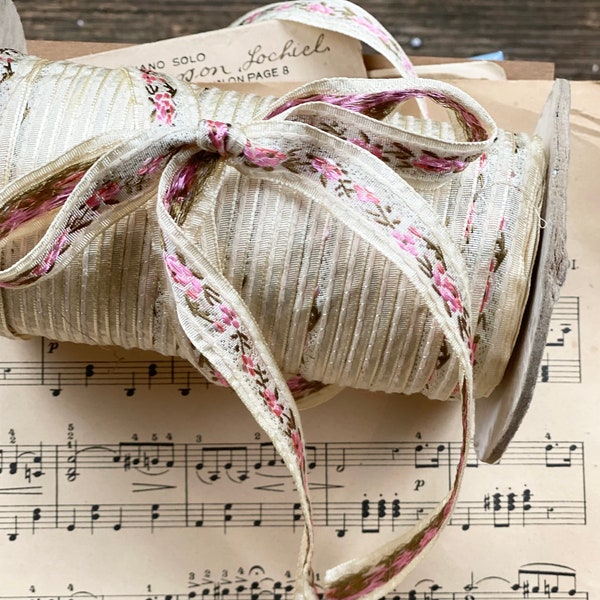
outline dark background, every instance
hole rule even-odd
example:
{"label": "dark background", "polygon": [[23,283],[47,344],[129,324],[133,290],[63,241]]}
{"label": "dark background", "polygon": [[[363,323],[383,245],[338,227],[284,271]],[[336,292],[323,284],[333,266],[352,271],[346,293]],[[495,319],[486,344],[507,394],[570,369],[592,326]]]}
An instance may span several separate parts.
{"label": "dark background", "polygon": [[[419,55],[464,57],[502,49],[510,59],[544,60],[556,63],[556,76],[574,79],[600,79],[600,0],[365,0],[359,3],[386,26],[410,54]],[[178,0],[161,2],[144,0],[14,0],[21,14],[27,39],[140,43],[224,27],[246,11],[267,3],[250,0]],[[414,38],[420,38],[422,44],[416,49]]]}

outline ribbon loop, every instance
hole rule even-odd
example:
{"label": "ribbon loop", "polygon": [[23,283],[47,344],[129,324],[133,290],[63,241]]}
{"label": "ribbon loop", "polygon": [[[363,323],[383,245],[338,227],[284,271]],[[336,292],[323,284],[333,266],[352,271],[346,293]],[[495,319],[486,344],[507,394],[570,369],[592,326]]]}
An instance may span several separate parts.
{"label": "ribbon loop", "polygon": [[[283,370],[302,394],[307,389],[297,375],[339,385],[377,365],[357,386],[374,390],[373,379],[388,377],[377,389],[425,391],[432,397],[456,396],[462,403],[462,446],[455,479],[445,500],[410,532],[375,552],[330,570],[324,595],[331,600],[376,599],[389,591],[431,544],[451,517],[465,465],[473,411],[473,369],[480,332],[498,317],[486,313],[496,275],[504,276],[512,239],[528,247],[515,223],[504,222],[504,202],[519,216],[525,189],[534,199],[523,210],[534,210],[539,190],[535,148],[528,154],[524,140],[505,134],[506,158],[494,143],[497,127],[481,106],[449,85],[417,80],[398,45],[358,6],[338,0],[276,4],[248,18],[282,17],[303,22],[315,16],[332,30],[353,31],[393,58],[408,79],[380,82],[336,79],[309,84],[275,101],[240,128],[233,123],[201,118],[196,88],[147,71],[93,71],[65,63],[49,67],[34,80],[34,100],[42,96],[43,84],[82,79],[82,90],[93,88],[85,77],[105,82],[110,74],[119,93],[130,88],[130,128],[109,127],[13,181],[0,192],[0,245],[30,228],[38,236],[15,261],[7,251],[0,275],[0,287],[33,287],[64,271],[82,255],[89,254],[95,237],[122,224],[121,234],[146,249],[157,297],[147,315],[165,310],[173,325],[162,329],[177,341],[171,345],[212,381],[232,387],[268,435],[290,471],[299,495],[305,524],[298,565],[297,599],[314,600],[313,525],[305,462],[305,442],[297,406]],[[286,332],[300,348],[292,369],[283,369],[264,325],[267,310],[279,314],[283,305],[294,324]],[[392,111],[397,104],[411,98],[433,100],[456,115],[457,128],[400,117]],[[505,159],[524,175],[509,184],[497,207],[490,193],[497,183],[486,171]],[[35,70],[35,59],[0,53],[0,81],[10,98],[22,61]],[[28,135],[42,136],[17,109],[7,116]],[[251,262],[261,263],[248,288],[235,263]],[[478,258],[482,257],[485,279],[472,291],[470,278]],[[113,103],[80,93],[90,105],[112,110]],[[125,221],[138,215],[149,224],[141,233]],[[354,282],[353,265],[361,260],[365,267]],[[403,355],[405,338],[419,341]],[[27,96],[9,106],[29,106]],[[478,294],[478,314],[473,314],[473,296]],[[112,268],[112,262],[98,262],[99,268]],[[66,112],[58,123],[75,118]],[[277,235],[285,244],[270,244]],[[113,102],[124,102],[116,91]]]}

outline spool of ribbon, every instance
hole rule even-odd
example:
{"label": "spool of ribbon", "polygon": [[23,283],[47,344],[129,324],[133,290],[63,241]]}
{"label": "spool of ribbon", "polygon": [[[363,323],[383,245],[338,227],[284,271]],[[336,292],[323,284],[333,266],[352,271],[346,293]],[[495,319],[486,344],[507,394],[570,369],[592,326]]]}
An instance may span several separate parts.
{"label": "spool of ribbon", "polygon": [[[316,598],[312,564],[313,534],[299,405],[318,402],[343,386],[391,392],[420,392],[437,399],[458,398],[462,403],[462,449],[454,485],[437,509],[400,540],[327,572],[325,593],[328,598],[378,598],[396,585],[437,536],[451,515],[464,469],[476,397],[491,395],[502,383],[520,331],[535,261],[548,165],[565,141],[500,131],[482,106],[451,85],[415,78],[403,52],[384,29],[355,5],[338,1],[273,5],[240,21],[273,18],[297,19],[359,37],[384,53],[407,78],[394,80],[325,80],[307,84],[279,99],[196,87],[147,70],[93,68],[66,62],[52,63],[5,49],[0,54],[0,243],[2,253],[0,331],[4,335],[43,335],[61,340],[142,348],[185,357],[211,381],[234,389],[281,454],[300,493],[304,523],[296,590],[298,598]],[[478,450],[481,456],[494,456],[506,444],[525,406],[529,389],[487,408]],[[397,108],[408,100],[431,101],[450,112],[450,123],[404,115]],[[562,163],[553,191],[562,195]],[[532,328],[538,337],[545,327],[543,318]],[[563,265],[557,252],[559,278]]]}

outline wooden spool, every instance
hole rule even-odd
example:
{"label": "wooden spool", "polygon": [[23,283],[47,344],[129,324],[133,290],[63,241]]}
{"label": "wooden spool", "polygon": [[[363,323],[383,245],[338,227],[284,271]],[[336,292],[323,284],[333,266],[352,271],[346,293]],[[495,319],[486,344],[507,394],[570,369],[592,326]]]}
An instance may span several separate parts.
{"label": "wooden spool", "polygon": [[533,397],[546,344],[553,308],[559,296],[560,288],[565,279],[568,266],[566,247],[566,211],[567,177],[569,154],[569,129],[570,89],[567,80],[556,80],[534,133],[542,138],[548,158],[547,185],[541,212],[542,226],[538,252],[533,272],[530,296],[524,313],[521,330],[503,379],[489,397],[477,399],[476,408],[475,447],[479,458],[487,462],[497,462],[520,425]]}

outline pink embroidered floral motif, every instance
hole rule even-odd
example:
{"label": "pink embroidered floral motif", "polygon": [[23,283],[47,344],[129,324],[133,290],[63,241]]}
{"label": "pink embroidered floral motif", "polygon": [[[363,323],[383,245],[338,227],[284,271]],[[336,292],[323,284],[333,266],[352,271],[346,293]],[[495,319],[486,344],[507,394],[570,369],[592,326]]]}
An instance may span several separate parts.
{"label": "pink embroidered floral motif", "polygon": [[356,194],[357,199],[361,202],[368,203],[380,204],[380,200],[370,191],[364,187],[358,184],[354,184],[354,190]]}
{"label": "pink embroidered floral motif", "polygon": [[383,153],[382,149],[372,144],[367,143],[366,141],[360,138],[354,138],[347,140],[350,142],[368,151],[372,154],[378,158],[382,157]]}
{"label": "pink embroidered floral motif", "polygon": [[120,185],[115,182],[109,182],[102,186],[91,195],[86,201],[86,205],[92,210],[96,211],[100,208],[102,204],[107,205],[116,204],[115,200],[121,189]]}
{"label": "pink embroidered floral motif", "polygon": [[419,256],[419,251],[416,245],[419,236],[415,236],[411,231],[401,232],[397,230],[393,230],[392,235],[396,240],[400,248],[414,256]]}
{"label": "pink embroidered floral motif", "polygon": [[26,196],[19,200],[14,204],[4,210],[0,217],[0,238],[21,225],[31,220],[44,215],[50,211],[63,205],[75,188],[85,173],[85,169],[70,174],[56,182],[52,182],[42,190],[34,197]]}
{"label": "pink embroidered floral motif", "polygon": [[299,391],[302,391],[305,387],[307,382],[302,376],[297,375],[287,380],[287,384],[289,388],[292,393]]}
{"label": "pink embroidered floral motif", "polygon": [[197,172],[199,158],[193,155],[175,174],[166,191],[163,200],[165,207],[168,211],[173,203],[182,203],[187,197]]}
{"label": "pink embroidered floral motif", "polygon": [[413,166],[426,171],[445,174],[446,173],[454,173],[462,171],[466,168],[466,162],[457,159],[437,157],[431,153],[424,152],[417,159],[413,161]]}
{"label": "pink embroidered floral motif", "polygon": [[162,84],[166,83],[165,77],[161,77],[156,73],[146,69],[142,69],[142,78],[146,84],[164,83]]}
{"label": "pink embroidered floral motif", "polygon": [[12,65],[14,61],[12,57],[8,54],[9,50],[0,52],[0,83],[1,83],[13,75],[13,70]]}
{"label": "pink embroidered floral motif", "polygon": [[159,92],[154,97],[154,104],[156,112],[156,119],[160,124],[169,126],[172,125],[175,112],[175,108],[171,94],[167,92]]}
{"label": "pink embroidered floral motif", "polygon": [[467,243],[469,243],[472,234],[474,230],[475,208],[475,200],[473,200],[470,205],[466,223],[464,236]]}
{"label": "pink embroidered floral motif", "polygon": [[320,3],[314,3],[307,6],[307,9],[313,12],[321,13],[322,14],[329,15],[334,14],[334,10],[324,4]]}
{"label": "pink embroidered floral motif", "polygon": [[164,257],[164,261],[172,280],[183,287],[186,294],[191,300],[197,300],[199,296],[204,290],[200,281],[191,271],[188,267],[180,262],[176,255],[172,254],[166,254]]}
{"label": "pink embroidered floral motif", "polygon": [[362,17],[354,17],[353,20],[354,22],[363,27],[376,36],[384,42],[388,42],[390,38],[388,34],[382,28]]}
{"label": "pink embroidered floral motif", "polygon": [[272,413],[274,413],[278,418],[283,412],[283,407],[277,400],[276,394],[272,390],[268,389],[264,389],[261,393],[267,404]]}
{"label": "pink embroidered floral motif", "polygon": [[151,157],[147,158],[139,169],[136,174],[142,177],[149,176],[153,174],[160,169],[165,158],[166,157],[160,156],[155,157]]}
{"label": "pink embroidered floral motif", "polygon": [[446,271],[441,262],[437,262],[434,267],[432,275],[435,287],[445,301],[450,310],[455,313],[463,313],[463,307],[457,290],[450,275]]}
{"label": "pink embroidered floral motif", "polygon": [[233,326],[234,328],[239,329],[240,323],[236,314],[233,309],[221,303],[220,308],[223,314],[222,320],[225,324],[229,326]]}
{"label": "pink embroidered floral motif", "polygon": [[249,355],[243,354],[242,357],[243,368],[247,373],[253,377],[256,377],[255,364],[253,360]]}
{"label": "pink embroidered floral motif", "polygon": [[68,236],[68,232],[64,231],[55,241],[48,252],[42,260],[42,262],[33,269],[32,274],[37,277],[49,272],[53,267],[64,248],[67,242]]}
{"label": "pink embroidered floral motif", "polygon": [[319,157],[317,157],[312,160],[311,165],[315,171],[321,174],[327,181],[338,181],[343,175],[342,170],[332,161]]}
{"label": "pink embroidered floral motif", "polygon": [[208,119],[204,121],[208,127],[208,137],[211,144],[219,155],[224,156],[226,155],[226,144],[229,134],[229,125],[222,122]]}
{"label": "pink embroidered floral motif", "polygon": [[227,381],[219,371],[215,370],[213,372],[216,381],[215,383],[221,386],[226,387],[230,387],[229,383]]}
{"label": "pink embroidered floral motif", "polygon": [[303,471],[305,462],[304,457],[304,447],[302,438],[300,432],[297,430],[293,430],[291,433],[291,439],[293,446],[294,451],[296,455],[301,468]]}
{"label": "pink embroidered floral motif", "polygon": [[268,170],[278,166],[288,158],[286,154],[276,149],[272,149],[260,147],[247,142],[243,151],[244,156],[248,162],[256,166],[264,168]]}

